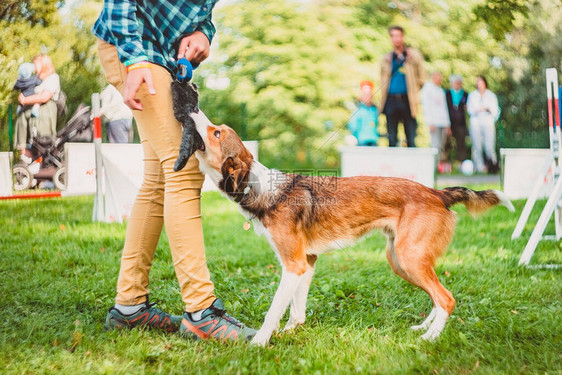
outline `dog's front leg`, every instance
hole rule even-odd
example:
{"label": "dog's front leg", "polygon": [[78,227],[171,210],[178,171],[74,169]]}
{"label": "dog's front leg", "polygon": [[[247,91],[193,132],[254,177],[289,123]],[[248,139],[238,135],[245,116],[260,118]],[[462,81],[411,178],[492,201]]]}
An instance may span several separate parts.
{"label": "dog's front leg", "polygon": [[267,313],[263,324],[254,337],[252,343],[257,345],[264,346],[267,344],[272,334],[279,325],[279,323],[289,304],[291,299],[295,294],[297,288],[303,276],[291,273],[283,269],[281,280],[268,313]]}
{"label": "dog's front leg", "polygon": [[306,311],[306,304],[310,286],[311,282],[314,272],[314,266],[311,266],[302,276],[299,284],[292,299],[290,310],[290,317],[283,331],[289,331],[293,329],[299,325],[305,323]]}

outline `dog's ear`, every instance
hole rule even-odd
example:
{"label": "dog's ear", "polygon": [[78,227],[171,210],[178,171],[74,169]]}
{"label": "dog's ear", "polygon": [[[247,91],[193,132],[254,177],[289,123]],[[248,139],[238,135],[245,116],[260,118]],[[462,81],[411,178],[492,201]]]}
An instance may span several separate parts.
{"label": "dog's ear", "polygon": [[219,183],[219,188],[229,195],[233,197],[236,202],[240,201],[244,195],[244,189],[246,188],[250,172],[249,167],[246,163],[238,158],[228,157],[222,164],[221,170],[223,178]]}

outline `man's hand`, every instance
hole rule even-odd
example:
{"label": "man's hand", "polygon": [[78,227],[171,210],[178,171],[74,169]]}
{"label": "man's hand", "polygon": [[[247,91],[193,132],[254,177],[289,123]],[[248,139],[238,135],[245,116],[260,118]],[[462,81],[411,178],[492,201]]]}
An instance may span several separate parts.
{"label": "man's hand", "polygon": [[20,93],[18,97],[18,101],[22,106],[25,105],[26,105],[25,100],[25,95],[24,97],[23,93]]}
{"label": "man's hand", "polygon": [[188,60],[193,64],[198,64],[205,60],[209,55],[210,44],[209,40],[205,34],[199,31],[195,31],[195,32],[185,37],[181,40],[180,45],[178,51],[178,60],[183,57],[184,57]]}
{"label": "man's hand", "polygon": [[147,86],[148,90],[151,95],[156,95],[152,79],[151,70],[148,68],[138,68],[130,71],[127,75],[124,91],[123,98],[124,102],[127,106],[133,110],[137,110],[142,111],[143,107],[139,99],[136,99],[136,95],[142,83],[145,82]]}

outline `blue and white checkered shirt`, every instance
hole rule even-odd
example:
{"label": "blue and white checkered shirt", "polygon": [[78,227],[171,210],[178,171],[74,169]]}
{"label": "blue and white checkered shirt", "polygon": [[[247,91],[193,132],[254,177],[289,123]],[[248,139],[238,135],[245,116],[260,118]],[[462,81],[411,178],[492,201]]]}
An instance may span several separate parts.
{"label": "blue and white checkered shirt", "polygon": [[103,9],[93,28],[94,35],[110,44],[116,46],[120,61],[127,66],[142,61],[148,61],[162,66],[174,73],[176,65],[177,49],[182,38],[196,31],[200,31],[206,35],[210,42],[215,33],[215,28],[211,21],[213,7],[218,0],[179,0],[175,1],[151,0],[105,0]]}

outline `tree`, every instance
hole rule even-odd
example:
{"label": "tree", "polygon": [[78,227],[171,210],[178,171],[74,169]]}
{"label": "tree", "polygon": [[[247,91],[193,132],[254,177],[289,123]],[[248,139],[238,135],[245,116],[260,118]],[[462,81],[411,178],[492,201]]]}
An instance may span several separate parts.
{"label": "tree", "polygon": [[38,25],[38,24],[46,27],[52,22],[57,22],[56,12],[64,5],[65,1],[63,0],[3,0],[0,4],[0,21],[4,21],[8,23],[23,22],[33,26]]}
{"label": "tree", "polygon": [[337,154],[325,128],[327,120],[333,122],[337,127],[345,125],[349,113],[344,106],[345,101],[351,99],[353,89],[361,73],[353,68],[357,61],[350,41],[353,37],[350,31],[334,20],[331,8],[309,3],[280,2],[271,0],[260,1],[251,0],[215,11],[215,21],[218,25],[219,37],[213,42],[218,44],[217,54],[219,62],[207,66],[199,75],[214,78],[222,76],[230,78],[230,86],[224,91],[201,90],[201,107],[215,120],[228,123],[241,132],[241,108],[245,107],[248,138],[260,140],[260,158],[271,165],[281,168],[296,168],[313,165],[323,165],[327,167],[338,167]]}
{"label": "tree", "polygon": [[[392,49],[386,28],[392,24],[401,24],[406,30],[407,41],[424,54],[427,70],[439,70],[446,76],[452,73],[462,74],[466,78],[467,88],[472,89],[477,74],[486,74],[493,85],[506,79],[507,74],[498,64],[511,56],[494,38],[490,38],[485,24],[477,20],[473,13],[473,7],[480,3],[470,0],[462,4],[452,0],[437,2],[432,0],[400,1],[362,0],[300,3],[296,2],[253,1],[247,0],[215,12],[215,20],[218,24],[218,45],[212,53],[219,58],[202,70],[200,81],[220,77],[227,77],[231,83],[227,90],[210,92],[203,89],[201,106],[217,120],[230,122],[237,130],[241,130],[241,109],[246,102],[247,136],[261,141],[260,158],[277,167],[306,166],[339,167],[337,147],[346,131],[345,125],[350,113],[344,104],[352,100],[361,79],[371,79],[380,88],[380,62],[382,55]],[[429,140],[422,116],[420,116],[419,145],[429,145]],[[334,123],[339,132],[333,135],[323,126],[328,122]],[[377,91],[375,102],[380,97]]]}
{"label": "tree", "polygon": [[485,23],[493,36],[499,40],[503,39],[505,35],[511,32],[517,27],[516,24],[518,19],[527,18],[531,7],[536,6],[537,1],[515,0],[489,0],[484,3],[475,6],[473,11],[477,18]]}

